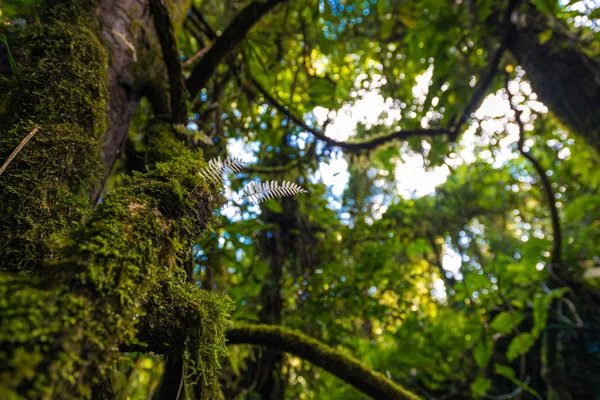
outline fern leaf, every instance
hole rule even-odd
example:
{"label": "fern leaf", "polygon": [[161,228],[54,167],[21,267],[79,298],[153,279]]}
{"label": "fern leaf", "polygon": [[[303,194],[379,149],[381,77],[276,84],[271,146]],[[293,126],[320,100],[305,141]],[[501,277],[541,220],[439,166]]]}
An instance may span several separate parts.
{"label": "fern leaf", "polygon": [[248,199],[251,202],[257,205],[264,201],[285,197],[293,196],[302,193],[308,193],[308,191],[293,182],[287,181],[283,181],[281,184],[276,181],[265,181],[267,182],[256,184],[255,182],[251,182],[243,188],[243,193],[244,193],[240,200]]}
{"label": "fern leaf", "polygon": [[223,183],[223,175],[225,175],[229,178],[234,177],[232,176],[246,168],[247,164],[238,158],[227,158],[223,160],[220,157],[209,160],[208,167],[203,168],[197,173],[208,181],[211,181],[219,185]]}

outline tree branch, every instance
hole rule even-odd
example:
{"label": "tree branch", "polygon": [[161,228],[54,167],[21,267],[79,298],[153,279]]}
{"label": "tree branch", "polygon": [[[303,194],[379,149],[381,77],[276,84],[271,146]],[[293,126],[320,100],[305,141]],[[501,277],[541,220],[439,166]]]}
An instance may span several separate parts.
{"label": "tree branch", "polygon": [[517,123],[519,130],[518,149],[521,154],[531,163],[539,177],[543,187],[548,203],[551,215],[553,235],[554,240],[551,261],[552,264],[557,266],[561,264],[562,237],[559,214],[556,205],[554,192],[552,188],[551,183],[546,174],[546,172],[538,160],[528,151],[524,149],[524,143],[525,139],[524,134],[525,131],[523,121],[521,120],[522,112],[513,101],[513,96],[508,87],[509,77],[507,73],[506,80],[506,90],[508,94],[510,105],[515,113],[515,122]]}
{"label": "tree branch", "polygon": [[443,257],[439,250],[434,237],[432,233],[427,229],[426,235],[431,248],[434,253],[434,263],[438,269],[441,278],[444,282],[447,293],[450,293],[454,287],[456,283],[456,279],[452,276],[447,276],[447,272],[444,268],[442,263]]}
{"label": "tree branch", "polygon": [[161,0],[149,0],[150,10],[161,46],[163,59],[167,69],[169,81],[170,91],[171,115],[173,122],[183,124],[187,122],[186,91],[176,40],[172,23],[169,15],[168,10]]}
{"label": "tree branch", "polygon": [[[573,294],[573,290],[552,270],[554,266],[561,267],[561,258],[562,240],[559,216],[552,187],[544,169],[536,158],[524,149],[524,125],[521,119],[522,112],[513,101],[513,96],[508,87],[510,77],[506,72],[506,90],[508,94],[510,106],[515,112],[515,120],[519,128],[518,151],[532,164],[540,179],[550,208],[553,234],[553,245],[551,261],[548,271],[551,279],[549,284],[554,287],[563,286],[569,288]],[[545,328],[542,349],[542,375],[548,388],[549,398],[558,398],[568,400],[572,398],[570,394],[563,361],[561,357],[560,341],[560,330],[549,323]],[[554,300],[550,307],[550,312],[553,317],[560,314],[558,307],[558,301]]]}
{"label": "tree branch", "polygon": [[262,346],[287,352],[306,360],[324,369],[350,384],[362,392],[376,399],[389,400],[401,399],[416,400],[420,398],[383,375],[365,366],[357,360],[321,343],[317,340],[295,331],[272,325],[247,325],[239,325],[229,329],[227,333],[228,344],[250,344]]}
{"label": "tree branch", "polygon": [[462,114],[452,123],[450,128],[452,140],[454,141],[458,138],[459,130],[463,123],[468,119],[471,114],[481,103],[498,70],[501,59],[506,49],[505,45],[502,43],[495,52],[485,72],[481,74],[480,79],[477,84],[470,101],[465,108]]}
{"label": "tree branch", "polygon": [[459,130],[462,125],[469,117],[473,110],[479,106],[483,99],[497,72],[503,55],[507,49],[507,43],[509,40],[509,31],[508,27],[510,22],[510,17],[513,11],[519,4],[521,0],[510,0],[507,5],[502,18],[501,35],[500,43],[487,67],[487,71],[481,73],[472,97],[470,101],[465,108],[462,114],[452,123],[451,128],[452,132],[450,137],[456,140]]}
{"label": "tree branch", "polygon": [[191,98],[195,98],[208,81],[214,74],[218,66],[246,36],[248,32],[264,15],[270,11],[277,5],[287,0],[271,0],[261,1],[255,0],[237,15],[219,38],[214,43],[211,48],[195,67],[187,81],[187,87]]}
{"label": "tree branch", "polygon": [[[209,40],[213,41],[217,39],[218,37],[214,31],[209,25],[206,21],[203,16],[198,9],[193,5],[191,9],[193,13],[189,19],[192,24],[201,32],[207,36]],[[195,19],[192,17],[196,17]]]}
{"label": "tree branch", "polygon": [[[375,137],[367,140],[352,142],[343,142],[327,137],[325,133],[309,126],[299,117],[295,115],[266,91],[255,79],[252,79],[252,83],[263,96],[267,102],[290,119],[295,124],[310,133],[318,139],[332,146],[338,147],[353,152],[364,150],[372,150],[383,144],[396,140],[404,140],[414,136],[423,136],[427,135],[434,136],[448,133],[447,128],[435,129],[421,129],[393,132],[388,134]],[[246,90],[253,91],[248,86]]]}

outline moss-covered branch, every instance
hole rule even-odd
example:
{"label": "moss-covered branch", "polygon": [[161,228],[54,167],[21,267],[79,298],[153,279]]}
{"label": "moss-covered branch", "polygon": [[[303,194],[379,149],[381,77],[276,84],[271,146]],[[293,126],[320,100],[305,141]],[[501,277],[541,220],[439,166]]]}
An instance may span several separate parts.
{"label": "moss-covered branch", "polygon": [[187,356],[188,365],[197,378],[203,380],[208,399],[213,393],[219,359],[224,351],[224,329],[230,305],[228,300],[194,288],[185,282],[185,274],[175,268],[177,260],[187,254],[189,247],[211,220],[217,197],[196,173],[203,164],[200,157],[183,156],[170,162],[156,164],[155,169],[145,174],[135,174],[124,187],[107,194],[88,222],[72,235],[72,242],[62,254],[63,261],[54,265],[53,273],[43,278],[34,278],[4,273],[0,275],[0,393],[13,391],[28,398],[49,398],[58,394],[62,397],[88,397],[90,386],[114,359],[121,344],[135,341],[136,325],[144,311],[142,306],[149,302],[160,304],[165,286],[188,304],[194,304],[197,334],[188,336],[182,344]]}
{"label": "moss-covered branch", "polygon": [[248,324],[235,326],[227,331],[228,345],[239,344],[249,344],[258,345],[287,352],[306,360],[324,369],[355,387],[362,392],[376,399],[389,400],[402,399],[415,400],[419,397],[377,372],[365,366],[357,360],[321,343],[317,340],[295,331],[272,325],[252,325]]}

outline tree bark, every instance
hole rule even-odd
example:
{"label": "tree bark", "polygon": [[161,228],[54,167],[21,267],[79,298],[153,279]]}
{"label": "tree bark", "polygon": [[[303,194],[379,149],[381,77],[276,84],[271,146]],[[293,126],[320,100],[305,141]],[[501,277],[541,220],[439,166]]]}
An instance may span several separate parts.
{"label": "tree bark", "polygon": [[[166,68],[162,62],[160,42],[148,6],[147,0],[99,0],[96,12],[101,22],[102,30],[102,40],[110,59],[108,70],[108,90],[110,94],[108,112],[108,128],[103,142],[101,154],[104,168],[102,181],[107,179],[111,167],[124,149],[130,122],[136,113],[141,98],[148,95],[158,113],[168,113],[168,99],[165,95],[168,91]],[[182,26],[190,0],[169,0],[169,14],[175,28]],[[96,202],[101,194],[102,188],[101,182],[92,195],[92,203]]]}
{"label": "tree bark", "polygon": [[[570,33],[567,27],[536,10],[534,6],[529,5],[524,9],[517,9],[511,16],[508,47],[519,63],[525,70],[534,90],[538,94],[539,98],[563,124],[600,152],[600,70],[600,63],[583,51],[586,45]],[[550,39],[544,42],[539,38],[542,32],[551,33]]]}

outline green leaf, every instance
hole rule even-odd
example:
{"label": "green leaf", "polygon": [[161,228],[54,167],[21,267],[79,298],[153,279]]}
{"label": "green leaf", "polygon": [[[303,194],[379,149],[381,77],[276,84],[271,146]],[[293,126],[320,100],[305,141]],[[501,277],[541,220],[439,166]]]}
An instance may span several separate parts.
{"label": "green leaf", "polygon": [[536,5],[539,10],[545,13],[551,14],[555,14],[558,7],[558,3],[557,0],[537,0],[537,4]]}
{"label": "green leaf", "polygon": [[551,29],[547,29],[538,34],[538,40],[539,44],[545,44],[552,36],[553,32]]}
{"label": "green leaf", "polygon": [[480,397],[487,393],[487,392],[491,387],[492,383],[491,380],[481,377],[477,377],[475,381],[470,386],[473,397]]}
{"label": "green leaf", "polygon": [[265,206],[271,211],[275,213],[282,213],[283,211],[281,204],[275,200],[271,200],[264,203]]}
{"label": "green leaf", "polygon": [[537,337],[545,327],[548,315],[548,308],[550,304],[551,300],[547,295],[536,294],[533,301],[533,306],[534,326],[532,331]]}
{"label": "green leaf", "polygon": [[376,6],[376,7],[378,14],[380,17],[385,15],[388,7],[387,2],[387,0],[378,0]]}
{"label": "green leaf", "polygon": [[506,355],[509,361],[513,360],[519,356],[528,352],[535,343],[536,339],[531,333],[523,333],[513,338],[513,339],[509,345]]}
{"label": "green leaf", "polygon": [[513,312],[504,311],[497,315],[494,319],[490,324],[490,327],[497,332],[505,334],[510,332],[523,320],[523,316],[521,312],[517,311]]}
{"label": "green leaf", "polygon": [[534,325],[532,333],[537,339],[545,327],[548,316],[550,306],[553,300],[562,297],[568,290],[568,288],[554,289],[550,294],[536,294],[534,298],[533,305],[533,309]]}
{"label": "green leaf", "polygon": [[569,220],[578,221],[582,219],[592,211],[596,210],[599,203],[600,205],[600,194],[591,194],[579,197],[574,199],[568,203],[565,212],[565,217]]}
{"label": "green leaf", "polygon": [[507,379],[524,390],[528,392],[538,399],[542,400],[542,397],[534,390],[526,384],[522,382],[516,378],[514,370],[508,366],[503,365],[499,364],[495,364],[495,373],[506,378]]}
{"label": "green leaf", "polygon": [[4,34],[0,34],[0,43],[4,44],[6,48],[10,67],[12,72],[14,76],[17,76],[17,65],[15,60],[10,51],[6,36]]}
{"label": "green leaf", "polygon": [[493,352],[494,348],[494,342],[489,339],[485,340],[482,340],[475,346],[473,355],[476,362],[479,367],[486,367]]}
{"label": "green leaf", "polygon": [[417,25],[416,20],[411,16],[405,13],[398,13],[398,17],[400,20],[406,27],[411,28],[415,28]]}
{"label": "green leaf", "polygon": [[500,364],[495,364],[494,366],[494,370],[496,374],[500,375],[512,381],[515,379],[515,373],[513,369],[508,366],[507,366]]}
{"label": "green leaf", "polygon": [[395,20],[392,18],[383,18],[381,25],[380,35],[383,40],[387,39],[392,33],[394,28]]}

